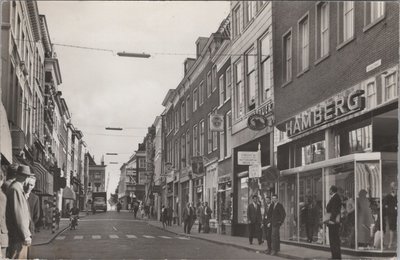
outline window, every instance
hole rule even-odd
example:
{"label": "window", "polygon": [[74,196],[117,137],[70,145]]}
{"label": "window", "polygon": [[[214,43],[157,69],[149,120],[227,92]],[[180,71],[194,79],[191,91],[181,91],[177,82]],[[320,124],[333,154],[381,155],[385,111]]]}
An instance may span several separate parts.
{"label": "window", "polygon": [[175,139],[175,167],[179,169],[180,168],[180,164],[179,162],[180,158],[179,151],[180,151],[179,146],[179,137],[176,141]]}
{"label": "window", "polygon": [[261,98],[261,102],[263,102],[267,100],[271,97],[271,69],[270,48],[270,34],[269,32],[261,38],[259,42],[260,56],[260,61],[261,67],[260,65],[261,85],[260,89],[261,93],[260,98]]}
{"label": "window", "polygon": [[198,94],[197,89],[196,87],[193,91],[193,112],[197,110],[198,106]]}
{"label": "window", "polygon": [[224,74],[222,74],[219,78],[219,92],[220,96],[219,103],[220,105],[224,104],[225,98],[225,91],[224,78]]}
{"label": "window", "polygon": [[200,123],[200,134],[199,143],[200,141],[199,148],[199,155],[203,156],[204,154],[204,143],[205,139],[204,141],[205,129],[205,123],[203,119]]}
{"label": "window", "polygon": [[206,85],[207,92],[207,96],[208,98],[211,94],[211,90],[212,86],[211,87],[212,82],[211,77],[211,72],[210,70],[207,74],[206,84],[207,86]]}
{"label": "window", "polygon": [[180,124],[179,115],[180,114],[179,107],[177,107],[175,113],[175,131],[176,133],[179,129]]}
{"label": "window", "polygon": [[189,130],[187,130],[186,135],[186,165],[190,165],[190,135]]}
{"label": "window", "polygon": [[182,101],[181,106],[181,125],[185,125],[184,124],[186,120],[186,112],[185,114],[186,110],[185,103],[186,102]]}
{"label": "window", "polygon": [[385,2],[379,1],[372,1],[370,2],[365,2],[365,25],[373,24],[378,21],[381,19],[379,18],[383,18],[385,14]]}
{"label": "window", "polygon": [[243,2],[244,6],[244,27],[246,27],[248,23],[252,20],[256,12],[256,1],[245,1]]}
{"label": "window", "polygon": [[231,78],[232,76],[231,69],[229,66],[228,69],[226,71],[226,79],[225,77],[226,83],[225,100],[226,100],[230,99],[232,94],[231,89],[232,78]]}
{"label": "window", "polygon": [[354,2],[350,1],[346,2],[343,2],[343,40],[344,42],[350,39],[354,36]]}
{"label": "window", "polygon": [[145,158],[139,158],[139,168],[146,168],[146,163]]}
{"label": "window", "polygon": [[367,125],[367,126],[353,130],[349,132],[349,141],[350,153],[355,153],[360,152],[371,151],[372,147],[372,127],[371,125]]}
{"label": "window", "polygon": [[190,97],[188,94],[186,102],[186,121],[190,120],[189,119],[190,107]]}
{"label": "window", "polygon": [[181,159],[182,167],[186,167],[186,139],[185,134],[186,133],[182,134],[181,139]]}
{"label": "window", "polygon": [[220,154],[219,158],[222,159],[224,159],[226,154],[226,141],[225,137],[226,129],[225,130],[226,126],[226,116],[224,119],[224,130],[220,132],[220,149],[219,147]]}
{"label": "window", "polygon": [[193,156],[197,156],[198,154],[198,127],[199,126],[195,125],[193,127]]}
{"label": "window", "polygon": [[291,31],[289,31],[283,38],[283,48],[284,52],[283,54],[284,60],[284,64],[285,64],[283,69],[284,73],[284,82],[288,82],[291,80],[292,76],[292,42]]}
{"label": "window", "polygon": [[325,57],[329,52],[329,5],[327,2],[323,2],[319,4],[318,4],[316,8],[317,8],[317,26],[316,30],[317,34],[316,36],[317,40],[317,48],[316,50],[317,58]]}
{"label": "window", "polygon": [[300,21],[299,26],[299,46],[300,60],[299,65],[300,71],[305,71],[309,66],[309,28],[308,15]]}
{"label": "window", "polygon": [[212,71],[212,92],[214,92],[217,88],[217,67],[215,66],[213,66]]}
{"label": "window", "polygon": [[369,109],[376,107],[377,103],[376,94],[376,85],[374,80],[370,81],[366,84],[365,94],[366,92],[366,107]]}
{"label": "window", "polygon": [[201,106],[204,102],[204,84],[202,81],[199,86],[199,106]]}
{"label": "window", "polygon": [[235,108],[236,118],[239,118],[244,115],[244,87],[242,77],[242,64],[241,59],[234,64],[235,89],[235,97],[236,95],[235,102]]}
{"label": "window", "polygon": [[210,112],[207,116],[208,129],[207,134],[207,147],[208,153],[211,153],[212,151],[212,139],[211,124],[210,125],[211,119],[211,114]]}
{"label": "window", "polygon": [[384,77],[384,92],[383,90],[384,96],[384,101],[388,101],[392,99],[397,98],[398,93],[397,92],[396,76],[395,72],[390,73]]}
{"label": "window", "polygon": [[254,49],[252,49],[247,52],[245,56],[246,60],[246,77],[247,97],[247,101],[248,109],[251,110],[255,108],[255,96],[256,92],[255,79],[255,56]]}
{"label": "window", "polygon": [[225,144],[226,142],[225,149],[225,157],[230,157],[232,152],[231,150],[232,148],[231,143],[232,125],[232,118],[231,111],[230,111],[226,113],[225,120],[225,130],[226,128],[225,135]]}
{"label": "window", "polygon": [[[218,139],[218,133],[217,131],[213,131],[212,134],[212,142],[213,146],[212,150],[214,151],[218,149],[218,142],[217,137]],[[217,109],[215,108],[214,107],[213,114],[216,114],[217,113]],[[210,120],[209,123],[210,125]]]}
{"label": "window", "polygon": [[233,38],[236,38],[240,33],[240,5],[236,5],[238,6],[233,10],[232,25]]}
{"label": "window", "polygon": [[256,1],[257,5],[257,12],[260,11],[267,1]]}

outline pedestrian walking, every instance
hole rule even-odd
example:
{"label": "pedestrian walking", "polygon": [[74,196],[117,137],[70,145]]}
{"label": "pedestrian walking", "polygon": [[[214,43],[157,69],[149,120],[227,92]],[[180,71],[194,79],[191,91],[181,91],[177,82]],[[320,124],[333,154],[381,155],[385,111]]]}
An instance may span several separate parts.
{"label": "pedestrian walking", "polygon": [[258,196],[253,194],[252,198],[253,202],[252,203],[248,205],[247,212],[247,216],[249,224],[248,226],[249,228],[249,243],[253,245],[253,238],[256,237],[258,238],[258,242],[260,246],[262,244],[262,240],[260,235],[261,223],[262,219],[261,212],[261,208],[259,204],[258,203]]}
{"label": "pedestrian walking", "polygon": [[209,233],[210,229],[210,224],[209,224],[211,217],[212,211],[210,207],[209,207],[207,202],[204,203],[204,208],[203,212],[204,216],[204,233]]}
{"label": "pedestrian walking", "polygon": [[167,209],[167,220],[168,226],[172,226],[173,212],[173,210],[170,204]]}
{"label": "pedestrian walking", "polygon": [[340,196],[337,193],[337,187],[333,185],[330,188],[329,193],[331,197],[326,207],[326,212],[324,222],[327,224],[329,232],[329,242],[331,251],[332,259],[341,259],[340,237],[339,234],[340,222],[340,218],[341,204],[342,204]]}
{"label": "pedestrian walking", "polygon": [[[8,245],[8,231],[6,221],[6,207],[7,199],[6,194],[2,191],[4,190],[0,189],[0,259],[5,259],[6,257],[6,252]],[[5,179],[5,177],[4,173],[1,168],[0,169],[0,186],[1,188],[4,183]]]}
{"label": "pedestrian walking", "polygon": [[35,178],[34,176],[27,179],[28,184],[26,185],[24,189],[26,198],[27,198],[31,218],[30,225],[30,230],[33,236],[36,231],[36,227],[37,227],[40,220],[40,211],[39,198],[36,194],[32,193],[33,188],[35,187],[36,181],[36,176]]}
{"label": "pedestrian walking", "polygon": [[279,234],[280,227],[283,223],[285,219],[286,215],[286,214],[285,210],[283,206],[278,200],[278,197],[275,193],[272,197],[272,202],[274,203],[270,206],[268,215],[269,214],[271,218],[271,244],[272,250],[271,255],[276,255],[280,250],[280,232]]}
{"label": "pedestrian walking", "polygon": [[89,215],[89,212],[91,209],[92,202],[89,198],[89,201],[88,199],[85,206],[86,210],[86,215]]}
{"label": "pedestrian walking", "polygon": [[28,177],[34,176],[31,172],[29,167],[25,165],[20,165],[17,170],[16,180],[12,183],[7,192],[6,217],[7,228],[9,231],[9,238],[8,257],[12,259],[27,259],[27,250],[32,241],[32,235],[29,228],[30,220],[29,206],[24,193],[24,186],[26,186]]}
{"label": "pedestrian walking", "polygon": [[167,207],[166,209],[164,205],[163,204],[161,211],[161,220],[162,222],[164,230],[166,226],[167,224],[168,214]]}
{"label": "pedestrian walking", "polygon": [[[52,221],[52,213],[51,206],[49,201],[45,200],[44,202],[45,208],[43,210],[43,217],[44,229],[51,229]],[[69,211],[68,214],[69,216]]]}
{"label": "pedestrian walking", "polygon": [[272,251],[272,249],[271,242],[272,242],[271,237],[272,232],[271,221],[271,216],[267,213],[269,213],[269,209],[272,204],[271,199],[269,196],[266,196],[265,199],[265,205],[263,219],[263,225],[265,236],[267,243],[267,252],[269,255]]}
{"label": "pedestrian walking", "polygon": [[198,233],[201,233],[202,227],[203,226],[205,221],[205,217],[203,204],[204,203],[200,202],[199,201],[196,213],[198,218]]}
{"label": "pedestrian walking", "polygon": [[59,228],[61,213],[59,209],[57,208],[55,208],[55,219],[56,229],[58,230]]}
{"label": "pedestrian walking", "polygon": [[182,218],[184,222],[184,233],[186,234],[190,234],[191,224],[191,223],[193,216],[193,212],[191,207],[189,201],[183,211]]}
{"label": "pedestrian walking", "polygon": [[133,213],[134,211],[134,217],[136,220],[137,216],[137,213],[139,209],[139,205],[137,201],[135,201],[134,204]]}

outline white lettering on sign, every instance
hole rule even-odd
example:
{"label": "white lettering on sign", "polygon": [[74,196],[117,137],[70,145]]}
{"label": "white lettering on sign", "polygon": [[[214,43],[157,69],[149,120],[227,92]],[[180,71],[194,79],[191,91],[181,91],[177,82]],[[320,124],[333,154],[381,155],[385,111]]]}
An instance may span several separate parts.
{"label": "white lettering on sign", "polygon": [[258,152],[252,152],[242,151],[238,151],[238,165],[251,165],[259,163],[258,154]]}
{"label": "white lettering on sign", "polygon": [[366,67],[366,72],[372,71],[374,69],[378,68],[381,64],[381,59],[378,60],[371,64]]}

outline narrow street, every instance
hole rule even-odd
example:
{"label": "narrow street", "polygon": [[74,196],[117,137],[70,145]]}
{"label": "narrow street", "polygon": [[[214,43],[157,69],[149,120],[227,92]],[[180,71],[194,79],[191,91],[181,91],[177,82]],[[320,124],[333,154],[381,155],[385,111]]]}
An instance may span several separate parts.
{"label": "narrow street", "polygon": [[[141,220],[134,220],[131,213],[123,212],[119,213],[115,212],[108,212],[89,216],[80,220],[79,225],[76,230],[67,230],[59,235],[49,244],[41,246],[35,246],[31,248],[30,258],[51,259],[266,259],[266,255],[232,247],[220,245],[205,241],[187,237],[182,235],[177,235],[164,231],[152,226]],[[268,259],[280,259],[282,258],[268,256]]]}

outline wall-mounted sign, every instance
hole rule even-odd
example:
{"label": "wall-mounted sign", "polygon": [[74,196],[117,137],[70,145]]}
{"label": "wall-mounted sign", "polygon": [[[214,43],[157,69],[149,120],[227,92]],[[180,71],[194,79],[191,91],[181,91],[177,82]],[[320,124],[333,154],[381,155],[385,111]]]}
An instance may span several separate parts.
{"label": "wall-mounted sign", "polygon": [[267,126],[268,122],[267,118],[263,115],[259,114],[253,114],[248,117],[247,124],[250,129],[256,131],[264,129]]}
{"label": "wall-mounted sign", "polygon": [[339,95],[333,98],[328,101],[323,102],[299,114],[284,122],[284,128],[288,137],[294,136],[310,130],[317,127],[345,116],[356,112],[361,110],[365,108],[365,99],[364,95],[365,91],[357,89],[359,90],[353,90],[347,95]]}
{"label": "wall-mounted sign", "polygon": [[192,164],[192,173],[195,174],[203,174],[204,172],[204,166],[203,157],[201,156],[195,156],[191,158]]}
{"label": "wall-mounted sign", "polygon": [[245,151],[238,151],[238,165],[251,165],[259,163],[259,156],[257,151],[253,152]]}
{"label": "wall-mounted sign", "polygon": [[372,71],[373,70],[379,67],[380,65],[381,67],[381,62],[382,60],[380,59],[376,61],[366,67],[366,72]]}
{"label": "wall-mounted sign", "polygon": [[261,165],[260,163],[256,163],[258,164],[249,165],[249,178],[260,178],[261,176]]}
{"label": "wall-mounted sign", "polygon": [[210,116],[210,129],[211,131],[220,132],[224,131],[224,117],[223,115],[215,114]]}

